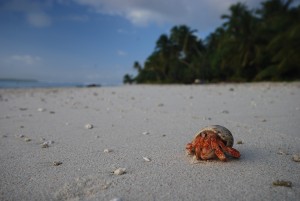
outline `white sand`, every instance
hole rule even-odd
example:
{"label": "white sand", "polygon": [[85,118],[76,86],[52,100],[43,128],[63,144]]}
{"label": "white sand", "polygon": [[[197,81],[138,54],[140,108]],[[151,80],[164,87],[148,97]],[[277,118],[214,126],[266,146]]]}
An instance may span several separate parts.
{"label": "white sand", "polygon": [[[119,198],[123,200],[285,200],[300,200],[300,163],[292,160],[293,154],[300,154],[300,82],[296,83],[272,83],[181,86],[131,86],[96,88],[0,90],[0,200],[108,200]],[[199,129],[210,124],[223,125],[233,132],[235,139],[234,147],[240,151],[242,156],[239,160],[230,158],[226,163],[216,160],[190,164],[191,158],[185,155],[185,146]],[[275,186],[271,184],[278,179],[292,182],[292,187]],[[126,168],[125,174],[117,175],[112,173],[118,168]],[[43,141],[50,146],[42,149]],[[85,124],[92,124],[93,128],[87,129]],[[54,161],[63,163],[57,166],[53,165]],[[240,140],[244,144],[236,144]],[[143,157],[149,158],[147,162]]]}

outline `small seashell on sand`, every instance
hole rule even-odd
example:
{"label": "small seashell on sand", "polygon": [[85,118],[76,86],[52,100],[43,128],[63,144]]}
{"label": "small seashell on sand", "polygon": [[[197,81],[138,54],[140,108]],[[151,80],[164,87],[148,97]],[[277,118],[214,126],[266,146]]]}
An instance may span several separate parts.
{"label": "small seashell on sand", "polygon": [[104,153],[109,153],[113,151],[112,149],[104,149]]}
{"label": "small seashell on sand", "polygon": [[296,162],[300,162],[300,155],[294,154],[292,158],[292,160]]}
{"label": "small seashell on sand", "polygon": [[86,124],[85,127],[87,129],[92,129],[93,127],[93,125],[91,124]]}
{"label": "small seashell on sand", "polygon": [[121,175],[126,173],[126,169],[124,168],[119,168],[117,169],[112,173],[116,175]]}
{"label": "small seashell on sand", "polygon": [[146,162],[150,162],[151,160],[151,159],[147,157],[143,157],[143,158]]}
{"label": "small seashell on sand", "polygon": [[42,108],[38,108],[37,111],[42,112],[46,111],[46,109]]}

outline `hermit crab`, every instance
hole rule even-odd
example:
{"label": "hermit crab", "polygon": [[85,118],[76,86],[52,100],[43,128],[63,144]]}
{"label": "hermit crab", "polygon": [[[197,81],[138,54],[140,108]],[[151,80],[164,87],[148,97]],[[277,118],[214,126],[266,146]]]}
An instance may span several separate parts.
{"label": "hermit crab", "polygon": [[230,155],[235,158],[239,158],[240,154],[238,150],[232,148],[234,141],[232,134],[228,129],[222,126],[218,125],[212,125],[204,128],[199,131],[195,136],[192,142],[188,143],[186,146],[186,151],[188,155],[192,155],[198,160],[206,160],[214,158],[216,155],[222,162],[227,160],[224,152]]}

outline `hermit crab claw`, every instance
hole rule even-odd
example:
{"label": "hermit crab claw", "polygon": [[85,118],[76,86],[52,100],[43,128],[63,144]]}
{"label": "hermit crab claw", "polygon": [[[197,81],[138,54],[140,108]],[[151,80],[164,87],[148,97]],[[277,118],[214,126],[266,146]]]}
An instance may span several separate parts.
{"label": "hermit crab claw", "polygon": [[226,128],[222,126],[218,125],[212,125],[204,128],[197,132],[194,138],[191,142],[186,145],[186,151],[188,155],[192,155],[198,160],[206,160],[214,158],[216,156],[222,161],[227,161],[226,157],[224,153],[228,154],[235,158],[240,158],[240,152],[232,147],[234,143],[234,139],[232,133]]}

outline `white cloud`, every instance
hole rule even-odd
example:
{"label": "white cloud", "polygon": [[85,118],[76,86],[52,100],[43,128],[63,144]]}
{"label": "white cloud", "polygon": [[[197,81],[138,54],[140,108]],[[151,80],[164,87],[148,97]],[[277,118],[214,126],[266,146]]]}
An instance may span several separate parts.
{"label": "white cloud", "polygon": [[117,54],[120,56],[126,56],[127,54],[125,51],[119,50],[118,49]]}
{"label": "white cloud", "polygon": [[[72,0],[82,5],[88,6],[93,10],[102,14],[117,15],[124,17],[135,25],[144,26],[150,23],[162,24],[166,23],[175,24],[186,24],[198,29],[206,29],[219,26],[221,22],[220,17],[223,14],[228,10],[229,6],[240,1],[238,0],[201,0],[203,1],[195,0],[145,0]],[[260,6],[261,0],[244,0],[245,3],[251,8]]]}
{"label": "white cloud", "polygon": [[35,27],[45,27],[51,25],[52,20],[51,19],[50,15],[47,14],[44,10],[47,8],[52,6],[52,1],[44,1],[24,0],[12,0],[8,1],[3,4],[3,8],[10,11],[19,12],[25,15],[25,18],[29,24]]}
{"label": "white cloud", "polygon": [[30,24],[36,27],[45,27],[50,25],[51,23],[51,18],[47,15],[45,13],[39,12],[34,13],[34,12],[32,13],[28,13],[27,15],[27,19]]}
{"label": "white cloud", "polygon": [[[4,8],[23,13],[26,17],[28,23],[33,26],[38,27],[42,27],[51,25],[51,16],[47,14],[46,10],[53,7],[55,3],[63,5],[68,5],[75,3],[88,7],[88,9],[102,14],[115,15],[123,17],[130,21],[133,24],[139,26],[146,26],[149,24],[154,23],[160,25],[167,23],[173,25],[182,24],[186,24],[201,31],[205,30],[212,27],[215,28],[221,24],[220,16],[228,10],[229,6],[240,1],[241,0],[162,0],[83,0],[46,0],[42,1],[30,0],[9,0],[4,3]],[[258,7],[263,0],[242,0],[251,8]],[[69,20],[86,21],[88,20],[88,16],[83,15],[79,16],[73,15],[75,16],[69,16]]]}
{"label": "white cloud", "polygon": [[155,22],[158,24],[162,24],[165,22],[167,22],[167,16],[164,16],[159,13],[144,9],[137,9],[131,11],[126,14],[126,18],[130,20],[133,24],[143,26],[149,25],[147,24],[151,22]]}
{"label": "white cloud", "polygon": [[20,64],[25,65],[35,65],[41,62],[42,59],[41,58],[37,56],[25,55],[13,55],[9,57],[7,61],[8,61],[8,63],[20,65]]}

